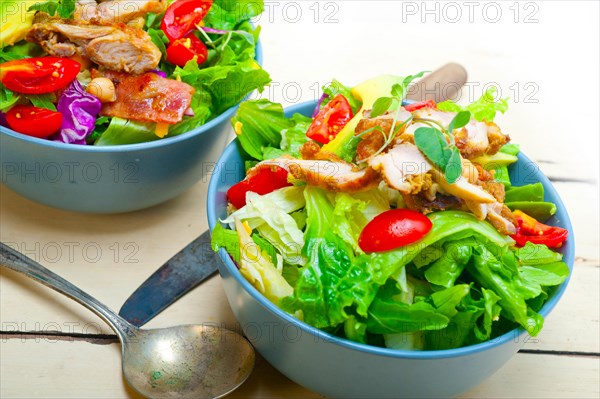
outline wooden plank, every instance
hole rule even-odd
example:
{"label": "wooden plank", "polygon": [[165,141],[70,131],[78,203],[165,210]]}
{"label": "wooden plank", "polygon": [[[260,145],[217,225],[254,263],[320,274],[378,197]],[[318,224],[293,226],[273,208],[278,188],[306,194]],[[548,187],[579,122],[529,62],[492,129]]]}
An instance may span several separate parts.
{"label": "wooden plank", "polygon": [[[120,346],[116,344],[98,345],[77,341],[67,342],[43,338],[22,340],[18,338],[8,339],[1,338],[0,343],[0,397],[8,399],[28,398],[76,398],[80,399],[117,398],[141,399],[123,383],[120,367]],[[506,366],[480,386],[460,397],[465,398],[587,398],[598,397],[598,376],[600,359],[583,357],[517,354]],[[264,359],[259,358],[254,372],[243,386],[228,397],[233,398],[298,398],[315,399],[323,397],[292,382],[274,369]]]}
{"label": "wooden plank", "polygon": [[590,358],[563,356],[518,354],[506,364],[506,365],[477,388],[461,396],[461,398],[496,398],[500,399],[511,398],[597,398],[599,394],[599,371],[600,361],[598,357]]}
{"label": "wooden plank", "polygon": [[575,265],[574,271],[566,291],[558,304],[546,319],[541,333],[536,337],[523,337],[528,340],[524,348],[529,350],[546,351],[587,352],[600,353],[600,328],[599,315],[600,297],[599,293],[600,279],[600,268],[597,261],[591,262],[584,262],[578,261]]}

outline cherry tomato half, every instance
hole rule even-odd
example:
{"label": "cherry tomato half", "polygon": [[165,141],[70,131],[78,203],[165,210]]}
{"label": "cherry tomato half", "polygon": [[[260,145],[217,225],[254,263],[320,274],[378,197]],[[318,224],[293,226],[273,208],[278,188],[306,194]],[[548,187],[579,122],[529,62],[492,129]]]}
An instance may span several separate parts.
{"label": "cherry tomato half", "polygon": [[62,122],[62,114],[59,112],[55,112],[48,109],[25,105],[17,105],[9,110],[6,115],[7,122],[11,129],[23,134],[40,138],[45,138],[55,133],[60,129]]}
{"label": "cherry tomato half", "polygon": [[365,252],[380,252],[387,251],[416,242],[425,236],[432,229],[432,222],[424,215],[416,211],[405,209],[393,209],[384,212],[378,215],[366,225],[359,237],[358,243],[360,248]]}
{"label": "cherry tomato half", "polygon": [[196,24],[200,22],[208,12],[214,0],[177,0],[170,4],[165,13],[161,24],[161,28],[167,37],[171,42],[175,40],[183,37],[193,30]]}
{"label": "cherry tomato half", "polygon": [[227,196],[230,203],[238,209],[246,205],[246,193],[251,191],[261,195],[267,194],[277,189],[292,185],[287,180],[288,171],[276,165],[265,165],[259,169],[256,173],[248,177],[231,187],[227,192]]}
{"label": "cherry tomato half", "polygon": [[346,98],[342,95],[338,94],[318,112],[308,130],[306,134],[311,139],[323,144],[329,143],[343,128],[353,117],[352,109]]}
{"label": "cherry tomato half", "polygon": [[208,52],[206,46],[196,37],[191,33],[182,38],[174,41],[166,48],[167,61],[177,66],[184,67],[187,62],[195,57],[198,64],[202,64],[208,58]]}
{"label": "cherry tomato half", "polygon": [[417,102],[410,104],[404,105],[404,109],[409,112],[413,112],[419,109],[426,108],[436,108],[436,103],[432,100],[426,100],[428,101]]}
{"label": "cherry tomato half", "polygon": [[67,58],[51,57],[41,57],[37,58],[29,58],[10,61],[0,64],[0,80],[5,87],[17,93],[30,94],[40,94],[52,92],[61,89],[65,87],[75,79],[80,70],[81,66],[78,62]]}

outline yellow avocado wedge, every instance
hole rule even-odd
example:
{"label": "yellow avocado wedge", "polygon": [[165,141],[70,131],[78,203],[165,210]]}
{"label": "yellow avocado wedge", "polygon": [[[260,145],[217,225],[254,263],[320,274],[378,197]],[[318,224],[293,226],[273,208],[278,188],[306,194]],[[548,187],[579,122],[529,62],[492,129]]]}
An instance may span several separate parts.
{"label": "yellow avocado wedge", "polygon": [[25,38],[25,36],[33,23],[35,11],[27,11],[27,9],[41,0],[2,0],[0,3],[0,48],[10,45],[12,45]]}
{"label": "yellow avocado wedge", "polygon": [[391,95],[391,89],[394,84],[402,84],[403,77],[391,75],[381,75],[381,76],[368,80],[355,86],[351,91],[354,96],[362,101],[362,107],[356,114],[344,127],[336,136],[332,141],[322,147],[323,151],[337,154],[343,148],[344,148],[354,135],[355,129],[359,122],[363,117],[362,112],[372,108],[374,102],[379,98]]}

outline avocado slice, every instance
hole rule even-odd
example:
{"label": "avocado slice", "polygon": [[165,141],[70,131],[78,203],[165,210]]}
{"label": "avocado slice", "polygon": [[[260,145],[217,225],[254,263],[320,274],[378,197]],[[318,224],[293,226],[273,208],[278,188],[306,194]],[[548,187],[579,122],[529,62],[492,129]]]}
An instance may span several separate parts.
{"label": "avocado slice", "polygon": [[381,76],[370,79],[352,88],[352,94],[356,97],[361,100],[363,104],[360,110],[356,114],[344,127],[336,136],[333,140],[323,146],[322,150],[332,153],[339,154],[341,151],[349,142],[353,138],[356,127],[361,119],[363,118],[362,111],[372,108],[373,104],[378,98],[391,95],[391,89],[394,84],[402,84],[403,77],[391,75],[381,75]]}
{"label": "avocado slice", "polygon": [[502,152],[498,152],[493,155],[486,155],[480,156],[471,160],[473,162],[480,164],[484,169],[489,170],[495,169],[502,166],[507,166],[518,161],[517,156],[509,154]]}
{"label": "avocado slice", "polygon": [[557,209],[555,204],[550,202],[536,201],[515,201],[513,202],[505,202],[506,206],[512,211],[516,210],[518,209],[539,221],[544,222],[548,220],[551,216],[555,214]]}
{"label": "avocado slice", "polygon": [[35,11],[27,11],[27,9],[41,0],[2,0],[0,3],[0,48],[14,44],[24,39],[26,35],[33,23]]}

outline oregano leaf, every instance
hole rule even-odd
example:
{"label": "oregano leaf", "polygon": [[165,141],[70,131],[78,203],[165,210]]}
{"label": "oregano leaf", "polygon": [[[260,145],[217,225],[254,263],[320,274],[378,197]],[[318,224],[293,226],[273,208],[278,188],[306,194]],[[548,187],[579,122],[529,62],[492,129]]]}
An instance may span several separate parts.
{"label": "oregano leaf", "polygon": [[75,10],[76,0],[47,0],[49,1],[35,3],[35,4],[28,8],[28,11],[41,11],[46,13],[51,16],[58,14],[59,17],[66,19],[72,18]]}
{"label": "oregano leaf", "polygon": [[49,1],[36,3],[28,8],[28,11],[39,11],[44,12],[51,16],[55,15],[58,7],[58,1],[54,1]]}
{"label": "oregano leaf", "polygon": [[392,86],[391,93],[394,97],[402,99],[404,91],[402,85],[396,83]]}
{"label": "oregano leaf", "polygon": [[75,9],[76,4],[76,0],[59,0],[59,4],[57,10],[58,15],[62,18],[67,19],[71,18],[73,16]]}
{"label": "oregano leaf", "polygon": [[441,131],[432,127],[418,127],[414,133],[414,142],[418,149],[432,162],[443,171],[445,171],[449,160],[453,152],[448,148],[448,144],[445,137]]}
{"label": "oregano leaf", "polygon": [[462,173],[462,164],[459,150],[455,147],[452,147],[450,156],[444,170],[445,177],[448,183],[452,184],[456,182],[460,177]]}
{"label": "oregano leaf", "polygon": [[457,113],[455,117],[453,118],[448,127],[448,132],[451,134],[453,130],[462,128],[463,127],[467,125],[470,121],[471,117],[471,113],[468,111],[462,111]]}
{"label": "oregano leaf", "polygon": [[371,112],[371,118],[374,118],[384,114],[386,112],[387,112],[392,104],[393,100],[391,97],[379,97],[374,103]]}

